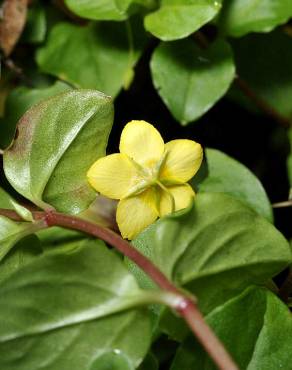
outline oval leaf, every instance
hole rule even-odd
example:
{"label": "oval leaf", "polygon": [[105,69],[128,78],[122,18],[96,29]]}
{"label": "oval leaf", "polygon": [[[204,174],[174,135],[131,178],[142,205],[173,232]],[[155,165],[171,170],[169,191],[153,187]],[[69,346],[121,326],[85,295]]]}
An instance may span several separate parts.
{"label": "oval leaf", "polygon": [[206,149],[205,154],[207,159],[208,169],[208,175],[203,181],[198,184],[198,188],[200,192],[222,192],[230,195],[243,201],[261,215],[270,221],[273,221],[273,215],[272,208],[266,193],[262,185],[255,175],[246,167],[242,164],[219,150],[211,149]]}
{"label": "oval leaf", "polygon": [[231,49],[227,43],[222,40],[218,40],[212,44],[208,49],[202,49],[192,40],[184,40],[171,43],[163,43],[158,46],[153,55],[151,62],[151,69],[153,82],[160,96],[175,118],[184,125],[197,119],[205,113],[225,94],[233,80],[235,71]]}
{"label": "oval leaf", "polygon": [[282,0],[278,1],[272,0],[230,0],[225,2],[219,18],[219,23],[223,31],[227,34],[232,36],[239,37],[251,32],[269,32],[278,25],[286,23],[292,15],[292,4],[291,0]]}
{"label": "oval leaf", "polygon": [[158,38],[165,41],[180,39],[185,37],[196,31],[215,17],[221,7],[221,0],[162,0],[160,8],[154,12],[145,17],[145,28],[151,33]]}
{"label": "oval leaf", "polygon": [[[291,262],[291,255],[290,246],[281,233],[276,230],[273,225],[257,214],[243,203],[227,195],[218,193],[199,193],[196,197],[192,208],[161,219],[147,229],[134,241],[134,245],[145,254],[172,279],[179,285],[185,286],[199,297],[199,304],[205,312],[222,303],[251,284],[263,283],[283,269]],[[136,266],[132,268],[143,287],[149,287],[150,282]]]}
{"label": "oval leaf", "polygon": [[64,0],[69,9],[76,14],[81,17],[94,20],[123,20],[127,18],[126,10],[129,6],[133,0],[91,0],[87,1],[81,0]]}
{"label": "oval leaf", "polygon": [[77,213],[88,207],[95,197],[95,192],[87,185],[86,173],[91,164],[100,157],[105,155],[105,150],[113,119],[113,110],[111,98],[96,91],[82,90],[74,90],[51,98],[31,108],[21,119],[18,126],[18,135],[12,146],[4,154],[4,168],[7,179],[16,190],[41,208],[49,208],[48,203],[62,212]]}
{"label": "oval leaf", "polygon": [[[137,19],[133,19],[130,23],[107,22],[93,23],[83,27],[67,23],[59,23],[51,31],[47,44],[37,52],[37,61],[40,68],[42,70],[72,84],[77,87],[96,89],[112,96],[116,96],[122,87],[128,87],[134,74],[133,69],[139,57],[145,43],[145,34],[140,23]],[[72,68],[72,60],[74,60],[74,68]]]}

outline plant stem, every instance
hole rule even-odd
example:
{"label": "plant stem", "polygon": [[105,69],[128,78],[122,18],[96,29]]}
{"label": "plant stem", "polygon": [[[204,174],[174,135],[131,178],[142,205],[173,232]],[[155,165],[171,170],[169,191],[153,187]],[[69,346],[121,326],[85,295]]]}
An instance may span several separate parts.
{"label": "plant stem", "polygon": [[291,200],[280,202],[279,202],[272,204],[273,209],[274,208],[278,208],[291,207],[292,205],[292,198]]}
{"label": "plant stem", "polygon": [[[253,102],[256,107],[279,123],[282,127],[287,128],[291,127],[291,121],[284,116],[279,113],[265,100],[260,97],[251,87],[244,79],[237,75],[235,78],[234,83],[243,93],[247,98]],[[201,32],[199,31],[193,34],[195,39],[198,44],[202,49],[207,49],[210,44],[208,38]]]}
{"label": "plant stem", "polygon": [[204,347],[206,351],[210,356],[219,369],[229,369],[238,370],[238,368],[230,357],[226,357],[226,350],[222,344],[214,334],[204,319],[203,316],[194,303],[188,300],[185,307],[179,311],[181,315],[197,338]]}
{"label": "plant stem", "polygon": [[[238,368],[222,344],[207,324],[193,299],[189,296],[185,294],[178,288],[146,257],[136,249],[128,242],[112,231],[88,221],[72,216],[51,211],[49,212],[32,212],[35,219],[45,221],[48,227],[57,226],[80,231],[103,240],[112,246],[139,266],[161,289],[174,294],[179,298],[173,308],[186,322],[191,330],[205,349],[220,370],[238,370]],[[5,216],[17,221],[21,220],[18,214],[13,211],[0,209],[0,215]]]}
{"label": "plant stem", "polygon": [[45,218],[48,226],[60,226],[62,227],[81,231],[101,239],[114,247],[125,256],[133,261],[153,279],[159,287],[168,291],[181,294],[180,292],[167,278],[150,260],[143,255],[129,243],[111,230],[100,226],[93,223],[76,217],[54,212],[47,212]]}
{"label": "plant stem", "polygon": [[280,114],[271,106],[263,99],[258,95],[256,93],[249,85],[248,83],[239,76],[237,76],[235,80],[235,83],[239,88],[256,106],[258,108],[264,112],[264,113],[272,118],[277,122],[283,127],[288,128],[292,125],[291,124],[290,120]]}

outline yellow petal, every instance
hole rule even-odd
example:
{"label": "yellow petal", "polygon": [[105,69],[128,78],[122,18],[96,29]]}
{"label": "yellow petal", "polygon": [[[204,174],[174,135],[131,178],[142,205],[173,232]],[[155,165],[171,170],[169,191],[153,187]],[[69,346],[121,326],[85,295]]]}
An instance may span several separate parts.
{"label": "yellow petal", "polygon": [[138,195],[127,198],[120,201],[117,208],[117,213],[116,217],[119,228],[123,237],[131,240],[136,236],[144,229],[149,225],[155,221],[158,216],[158,213],[156,207],[156,193],[153,189],[149,189]]}
{"label": "yellow petal", "polygon": [[124,128],[121,135],[120,144],[120,152],[127,155],[135,161],[141,165],[150,165],[160,160],[163,154],[164,150],[164,142],[160,134],[154,127],[154,126],[144,121],[135,121],[135,120],[128,123]]}
{"label": "yellow petal", "polygon": [[94,189],[101,194],[113,199],[120,199],[127,195],[133,184],[137,178],[136,173],[136,169],[128,158],[125,155],[117,153],[119,154],[114,154],[98,159],[91,167],[87,173],[87,177],[89,182]]}
{"label": "yellow petal", "polygon": [[201,145],[192,140],[182,139],[173,140],[165,144],[166,153],[166,159],[160,173],[160,180],[172,182],[177,183],[183,183],[189,181],[196,173],[200,167],[203,157],[203,153]]}
{"label": "yellow petal", "polygon": [[167,187],[169,194],[165,191],[162,190],[161,193],[159,208],[159,213],[160,217],[172,212],[172,199],[170,193],[174,199],[175,205],[175,211],[188,207],[194,198],[195,194],[191,186],[187,184],[182,184],[184,185],[179,185],[175,186]]}

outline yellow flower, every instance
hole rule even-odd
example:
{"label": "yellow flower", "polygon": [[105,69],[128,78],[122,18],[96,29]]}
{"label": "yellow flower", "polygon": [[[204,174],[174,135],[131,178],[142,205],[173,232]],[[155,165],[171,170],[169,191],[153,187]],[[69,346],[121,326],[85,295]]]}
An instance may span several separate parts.
{"label": "yellow flower", "polygon": [[88,180],[95,190],[109,198],[120,200],[117,207],[117,223],[124,238],[132,239],[155,220],[171,212],[185,208],[189,205],[195,194],[190,185],[186,183],[195,175],[201,165],[203,154],[201,145],[193,141],[183,139],[173,140],[165,144],[159,132],[150,124],[144,121],[130,121],[122,131],[120,142],[120,153],[112,154],[99,159],[92,165],[87,174]]}

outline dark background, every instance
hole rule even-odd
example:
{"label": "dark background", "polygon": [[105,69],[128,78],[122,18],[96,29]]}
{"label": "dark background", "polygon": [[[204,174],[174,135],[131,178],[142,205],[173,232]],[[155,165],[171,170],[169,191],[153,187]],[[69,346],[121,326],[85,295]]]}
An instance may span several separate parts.
{"label": "dark background", "polygon": [[[149,66],[149,62],[153,47],[150,47],[140,60],[136,68],[135,79],[130,89],[121,93],[115,101],[115,123],[111,134],[108,148],[110,152],[118,151],[119,138],[123,127],[127,122],[136,119],[143,119],[155,125],[161,133],[166,142],[176,138],[187,138],[197,141],[205,147],[210,147],[218,149],[235,158],[247,166],[261,181],[272,203],[288,200],[289,185],[286,162],[289,151],[289,143],[286,129],[282,127],[272,118],[264,114],[255,114],[248,111],[227,97],[222,99],[208,112],[200,119],[184,127],[179,124],[171,115],[158,95],[152,84]],[[276,227],[288,238],[292,238],[291,222],[291,207],[274,209]]]}

